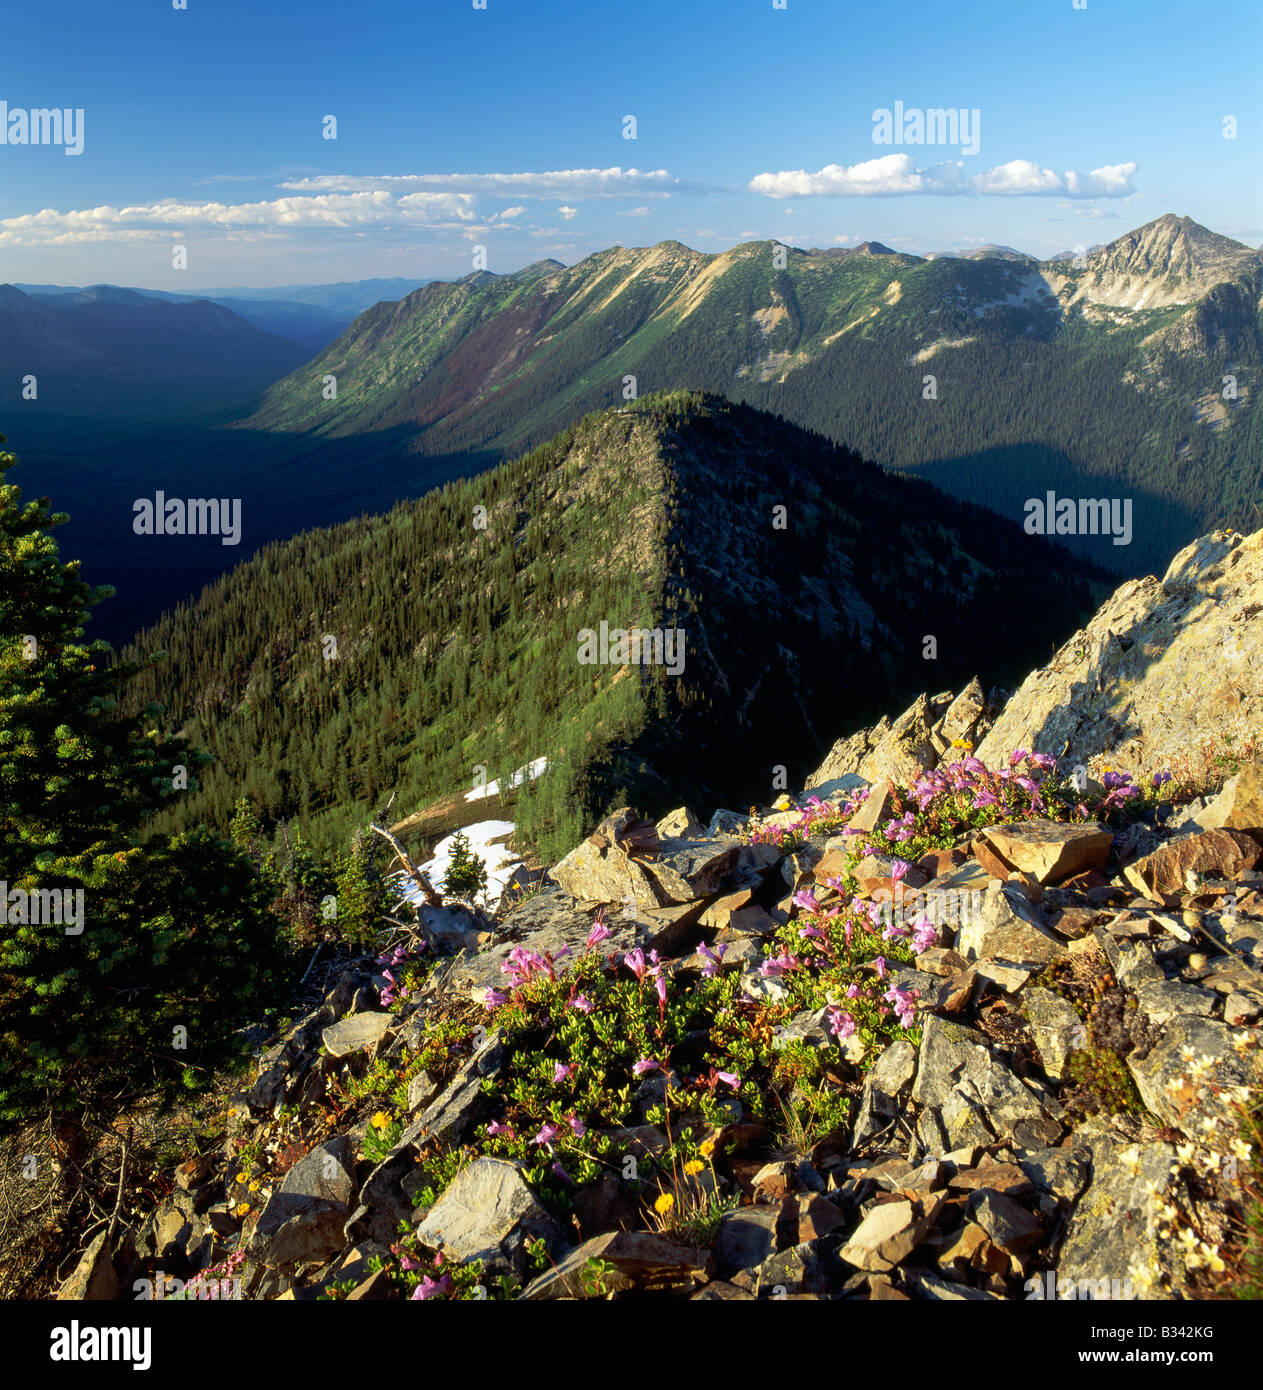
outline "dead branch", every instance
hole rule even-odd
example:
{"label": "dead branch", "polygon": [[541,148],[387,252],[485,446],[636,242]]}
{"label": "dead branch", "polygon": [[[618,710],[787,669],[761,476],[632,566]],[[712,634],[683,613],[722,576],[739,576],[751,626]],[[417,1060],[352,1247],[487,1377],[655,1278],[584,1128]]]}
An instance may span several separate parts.
{"label": "dead branch", "polygon": [[418,868],[408,854],[403,844],[392,832],[374,821],[369,827],[381,836],[390,844],[403,867],[420,889],[428,905],[434,907],[443,907],[442,897],[436,892],[427,875]]}

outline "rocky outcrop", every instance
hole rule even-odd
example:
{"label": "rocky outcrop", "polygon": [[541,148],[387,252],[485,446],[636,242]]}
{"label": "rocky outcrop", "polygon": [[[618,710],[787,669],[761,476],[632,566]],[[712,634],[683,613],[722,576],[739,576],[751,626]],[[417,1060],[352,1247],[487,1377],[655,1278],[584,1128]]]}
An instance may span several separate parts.
{"label": "rocky outcrop", "polygon": [[1263,554],[1263,530],[1248,537],[1221,530],[1190,544],[1176,556],[1161,580],[1151,577],[1126,582],[1106,601],[1089,624],[1067,641],[1048,665],[1032,673],[1012,697],[974,753],[991,766],[1021,746],[1094,769],[1103,763],[1128,767],[1139,775],[1164,771],[1193,752],[1232,739],[1240,745],[1263,729]]}
{"label": "rocky outcrop", "polygon": [[808,779],[804,795],[828,796],[864,783],[875,783],[891,777],[908,784],[920,770],[935,768],[941,760],[954,761],[962,755],[950,750],[982,740],[1000,700],[998,691],[986,697],[976,676],[957,696],[948,691],[934,696],[922,695],[893,722],[886,718],[837,742]]}

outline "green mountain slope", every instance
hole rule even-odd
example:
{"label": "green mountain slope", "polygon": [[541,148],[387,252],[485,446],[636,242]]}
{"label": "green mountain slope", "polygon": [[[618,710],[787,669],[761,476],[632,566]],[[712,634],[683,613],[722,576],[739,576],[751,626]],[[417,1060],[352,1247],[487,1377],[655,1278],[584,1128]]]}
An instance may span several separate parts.
{"label": "green mountain slope", "polygon": [[[787,250],[765,241],[708,256],[671,241],[646,249],[610,248],[567,268],[547,263],[513,275],[478,273],[455,283],[429,284],[398,303],[375,305],[320,356],[271,388],[248,428],[320,439],[380,435],[421,456],[493,448],[503,456],[541,441],[586,412],[624,399],[630,376],[639,392],[685,387],[712,390],[786,416],[891,467],[921,470],[947,489],[1020,519],[1028,496],[1133,496],[1136,510],[1135,540],[1125,549],[1095,537],[1067,542],[1111,568],[1139,572],[1162,564],[1173,549],[1216,523],[1247,521],[1261,482],[1256,397],[1262,350],[1263,255],[1169,214],[1075,262],[1006,257],[921,259],[870,245],[847,252]],[[336,376],[337,400],[323,399],[322,383]],[[1228,374],[1237,380],[1235,400],[1222,395]],[[925,399],[925,377],[934,376],[936,399]]]}
{"label": "green mountain slope", "polygon": [[[1078,561],[994,515],[877,468],[821,438],[757,410],[697,393],[671,393],[593,415],[520,459],[392,510],[270,546],[138,639],[141,652],[170,654],[150,670],[137,695],[164,703],[171,727],[182,727],[219,760],[181,806],[180,820],[206,816],[223,826],[243,791],[274,815],[299,815],[318,844],[330,844],[394,790],[401,816],[442,795],[547,756],[550,768],[514,812],[527,835],[547,851],[563,851],[623,793],[644,810],[684,798],[746,804],[771,786],[776,766],[799,779],[836,736],[922,690],[947,688],[980,670],[1002,681],[1023,674],[1081,621],[1096,588]],[[683,630],[684,668],[673,674],[663,666],[580,664],[580,633],[607,627]]]}

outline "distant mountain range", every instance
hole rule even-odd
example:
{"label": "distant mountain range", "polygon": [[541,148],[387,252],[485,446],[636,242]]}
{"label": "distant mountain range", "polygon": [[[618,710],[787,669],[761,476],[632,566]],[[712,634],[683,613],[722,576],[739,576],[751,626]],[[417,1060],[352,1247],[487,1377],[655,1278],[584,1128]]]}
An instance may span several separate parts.
{"label": "distant mountain range", "polygon": [[977,260],[982,259],[998,259],[1024,261],[1036,259],[1020,251],[1006,245],[988,244],[974,248],[952,251],[946,251],[927,253],[925,259],[951,258]]}
{"label": "distant mountain range", "polygon": [[[702,804],[754,795],[782,766],[795,786],[837,734],[926,689],[957,688],[978,669],[1004,680],[1045,659],[1093,607],[1102,586],[1068,553],[980,508],[957,502],[921,481],[888,473],[783,420],[718,397],[678,391],[591,415],[523,458],[374,516],[272,545],[139,638],[140,651],[170,654],[138,679],[137,701],[156,700],[217,759],[198,794],[181,799],[180,815],[226,825],[236,796],[249,793],[270,815],[299,815],[318,844],[333,844],[393,789],[402,815],[434,798],[547,756],[549,773],[523,792],[513,814],[526,836],[545,847],[566,849],[623,793],[643,810],[694,797]],[[600,661],[602,624],[608,635],[635,627],[682,633],[680,669]],[[594,664],[581,661],[583,630],[593,633]]]}
{"label": "distant mountain range", "polygon": [[271,288],[238,288],[177,293],[147,289],[101,285],[86,287],[18,284],[13,287],[52,307],[82,301],[83,295],[97,301],[119,294],[131,294],[172,303],[207,301],[221,305],[267,333],[290,339],[314,353],[333,341],[357,315],[379,301],[399,299],[430,281],[425,279],[380,278],[323,285],[296,285]]}
{"label": "distant mountain range", "polygon": [[[1224,523],[1250,529],[1263,493],[1263,421],[1255,407],[1260,371],[1263,255],[1181,217],[1165,216],[1075,261],[1036,261],[1002,246],[930,258],[901,254],[878,242],[806,252],[762,241],[707,255],[675,243],[604,250],[570,267],[546,259],[509,275],[479,272],[389,298],[414,282],[393,280],[222,291],[230,304],[117,288],[0,287],[0,423],[22,460],[22,486],[47,493],[73,516],[64,538],[94,581],[116,583],[120,596],[99,610],[96,629],[118,641],[261,545],[358,515],[487,468],[553,436],[591,411],[658,388],[695,387],[753,404],[1022,523],[1031,499],[1129,499],[1134,505],[1127,545],[1105,535],[1061,535],[1061,543],[1120,574],[1149,573],[1191,537]],[[199,536],[176,540],[133,535],[132,502],[156,492],[241,498],[241,550]],[[369,300],[371,305],[319,352],[260,325],[329,336],[334,318]],[[39,379],[38,401],[21,399],[27,374]]]}
{"label": "distant mountain range", "polygon": [[[1121,572],[1150,570],[1187,539],[1220,523],[1246,524],[1259,493],[1263,435],[1255,407],[1262,350],[1263,255],[1185,218],[1166,215],[1076,262],[1033,260],[1003,247],[932,259],[896,253],[878,243],[806,252],[762,241],[707,255],[677,243],[600,251],[569,268],[546,262],[506,276],[482,273],[430,285],[364,313],[314,360],[273,386],[245,425],[253,431],[408,451],[424,474],[424,456],[473,451],[504,456],[548,437],[590,409],[618,402],[628,391],[693,386],[741,399],[837,439],[885,465],[918,471],[957,495],[981,501],[1018,520],[1031,496],[1132,497],[1137,520],[1131,545],[1115,548],[1108,538],[1066,536],[1066,543]],[[325,377],[337,377],[337,400],[321,396]]]}
{"label": "distant mountain range", "polygon": [[[9,284],[0,288],[0,407],[7,421],[20,412],[61,415],[86,412],[131,416],[150,407],[169,409],[232,395],[247,396],[305,360],[311,353],[294,341],[263,330],[223,305],[204,300],[177,302],[107,285],[66,293],[26,293]],[[27,377],[35,377],[35,398],[23,398]]]}

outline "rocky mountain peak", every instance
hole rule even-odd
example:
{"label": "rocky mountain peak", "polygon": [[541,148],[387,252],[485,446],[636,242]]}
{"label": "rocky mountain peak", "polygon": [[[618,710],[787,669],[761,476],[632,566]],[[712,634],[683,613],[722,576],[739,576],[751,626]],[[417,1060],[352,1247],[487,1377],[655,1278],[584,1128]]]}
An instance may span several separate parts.
{"label": "rocky mountain peak", "polygon": [[1191,303],[1205,296],[1213,287],[1263,265],[1263,256],[1245,245],[1211,231],[1188,217],[1167,214],[1114,240],[1101,249],[1087,255],[1087,270],[1081,270],[1073,299],[1082,298],[1093,304],[1130,309],[1159,308]]}

